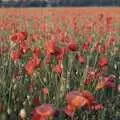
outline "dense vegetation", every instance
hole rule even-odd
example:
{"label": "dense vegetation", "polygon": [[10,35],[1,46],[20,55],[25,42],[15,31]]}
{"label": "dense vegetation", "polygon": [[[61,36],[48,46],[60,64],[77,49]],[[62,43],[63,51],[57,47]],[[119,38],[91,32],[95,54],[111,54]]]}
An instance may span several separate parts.
{"label": "dense vegetation", "polygon": [[19,0],[18,2],[11,2],[13,1],[4,2],[1,0],[0,5],[1,6],[6,6],[10,7],[12,6],[19,7],[19,6],[23,7],[27,6],[32,7],[38,7],[42,6],[40,7],[51,6],[119,6],[120,4],[120,0],[58,0],[60,1],[56,0],[55,0],[51,2],[52,1],[48,1],[46,2],[45,0],[41,1],[37,0],[38,1],[34,0],[36,1],[24,1],[23,3],[23,0]]}

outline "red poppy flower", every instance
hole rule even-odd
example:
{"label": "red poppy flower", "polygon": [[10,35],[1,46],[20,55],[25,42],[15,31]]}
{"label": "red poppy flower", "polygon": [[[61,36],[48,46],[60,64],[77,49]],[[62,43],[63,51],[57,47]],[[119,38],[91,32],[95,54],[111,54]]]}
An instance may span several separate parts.
{"label": "red poppy flower", "polygon": [[33,113],[35,115],[32,116],[32,120],[47,120],[43,117],[42,117],[36,113],[35,112],[34,110]]}
{"label": "red poppy flower", "polygon": [[72,91],[68,93],[66,97],[68,105],[67,106],[64,111],[68,116],[72,117],[77,109],[81,108],[82,107],[93,108],[93,106],[96,110],[101,109],[102,109],[102,105],[97,104],[94,96],[88,91],[80,91],[82,92],[78,91]]}
{"label": "red poppy flower", "polygon": [[112,24],[113,18],[110,16],[109,15],[106,19],[106,21],[108,25]]}
{"label": "red poppy flower", "polygon": [[76,58],[81,64],[84,64],[86,61],[84,56],[82,55],[78,55],[77,53]]}
{"label": "red poppy flower", "polygon": [[14,42],[18,44],[19,44],[25,40],[27,39],[27,32],[20,32],[18,33],[17,33],[13,35],[10,36],[10,39]]}
{"label": "red poppy flower", "polygon": [[29,61],[25,66],[25,69],[28,75],[32,75],[35,69],[35,67],[32,62],[33,61]]}
{"label": "red poppy flower", "polygon": [[40,27],[40,28],[43,33],[46,32],[47,28],[47,24],[46,23],[42,23]]}
{"label": "red poppy flower", "polygon": [[44,104],[40,106],[35,108],[35,110],[33,112],[32,120],[40,120],[45,119],[43,120],[48,120],[49,117],[53,116],[55,111],[53,106],[50,104]]}
{"label": "red poppy flower", "polygon": [[100,68],[101,67],[105,67],[103,66],[108,65],[108,61],[109,62],[107,57],[102,57],[99,61]]}
{"label": "red poppy flower", "polygon": [[33,59],[34,64],[37,68],[39,66],[41,61],[40,60],[37,56],[34,56]]}
{"label": "red poppy flower", "polygon": [[49,92],[48,88],[43,88],[42,91],[44,95],[48,95],[49,93]]}
{"label": "red poppy flower", "polygon": [[20,48],[23,54],[24,53],[25,53],[29,51],[30,49],[26,43],[25,42],[21,42],[20,44]]}
{"label": "red poppy flower", "polygon": [[102,46],[100,42],[96,42],[95,45],[94,50],[100,53],[101,53],[101,50]]}
{"label": "red poppy flower", "polygon": [[33,56],[35,56],[40,57],[41,53],[41,52],[40,48],[36,47],[35,49],[34,47]]}
{"label": "red poppy flower", "polygon": [[21,50],[16,50],[18,51],[14,51],[11,53],[11,57],[13,61],[17,61],[21,59],[22,55],[22,54]]}
{"label": "red poppy flower", "polygon": [[75,40],[72,40],[68,45],[68,49],[71,51],[77,51],[78,49],[78,45]]}
{"label": "red poppy flower", "polygon": [[89,43],[85,42],[87,43],[84,43],[82,47],[84,51],[85,49],[85,51],[89,50]]}
{"label": "red poppy flower", "polygon": [[62,74],[63,70],[63,66],[61,65],[57,65],[52,69],[58,74]]}
{"label": "red poppy flower", "polygon": [[36,57],[35,57],[31,59],[30,59],[26,65],[25,64],[25,69],[28,74],[28,75],[32,75],[34,71],[36,68],[37,67],[40,65],[40,59]]}
{"label": "red poppy flower", "polygon": [[82,94],[82,95],[86,100],[87,98],[87,105],[90,106],[95,103],[96,103],[95,97],[88,91],[84,91],[80,93]]}
{"label": "red poppy flower", "polygon": [[59,47],[58,49],[57,44],[55,40],[49,40],[45,45],[45,47],[47,55],[51,55],[49,54],[54,55],[58,53],[59,53]]}
{"label": "red poppy flower", "polygon": [[39,34],[35,34],[31,37],[33,37],[33,41],[37,41],[41,39],[40,38]]}
{"label": "red poppy flower", "polygon": [[10,38],[12,41],[17,43],[17,35],[15,34],[13,35],[11,35]]}
{"label": "red poppy flower", "polygon": [[76,108],[79,108],[84,106],[84,104],[85,106],[87,102],[88,102],[86,98],[84,96],[83,97],[79,91],[72,91],[68,93],[66,97],[68,104]]}
{"label": "red poppy flower", "polygon": [[83,97],[85,97],[88,101],[86,105],[88,106],[85,106],[92,110],[100,110],[104,108],[102,104],[98,104],[96,101],[95,97],[88,91],[84,91],[81,93]]}
{"label": "red poppy flower", "polygon": [[64,110],[64,113],[72,118],[73,118],[74,114],[75,114],[76,108],[72,107],[74,106],[68,105],[67,106]]}
{"label": "red poppy flower", "polygon": [[59,51],[59,53],[56,57],[56,58],[58,61],[62,61],[67,53],[68,53],[68,49],[66,48],[60,48]]}

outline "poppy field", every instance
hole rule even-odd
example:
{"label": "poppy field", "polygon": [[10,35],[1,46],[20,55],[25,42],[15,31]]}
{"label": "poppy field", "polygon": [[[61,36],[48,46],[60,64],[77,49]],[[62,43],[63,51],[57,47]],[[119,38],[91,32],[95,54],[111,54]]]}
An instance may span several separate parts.
{"label": "poppy field", "polygon": [[0,120],[120,120],[120,8],[94,8],[90,7],[88,8],[15,8],[1,8],[0,11]]}

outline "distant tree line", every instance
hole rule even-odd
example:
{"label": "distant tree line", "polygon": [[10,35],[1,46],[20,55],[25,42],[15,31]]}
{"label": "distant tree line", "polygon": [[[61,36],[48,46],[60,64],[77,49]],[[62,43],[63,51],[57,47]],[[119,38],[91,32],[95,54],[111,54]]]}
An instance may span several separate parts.
{"label": "distant tree line", "polygon": [[64,6],[68,6],[66,5],[71,6],[92,6],[90,5],[95,6],[111,6],[115,5],[119,6],[120,4],[120,0],[61,0],[60,5]]}
{"label": "distant tree line", "polygon": [[29,1],[31,2],[25,1],[26,2],[20,1],[16,2],[12,1],[5,2],[1,1],[0,2],[0,7],[46,7],[48,3],[45,1]]}
{"label": "distant tree line", "polygon": [[35,1],[37,0],[31,1],[24,1],[24,2],[21,0],[20,0],[17,2],[10,1],[6,2],[4,2],[1,0],[0,1],[0,6],[10,7],[14,6],[15,7],[40,7],[55,6],[120,6],[120,0],[54,0],[54,2],[52,1],[51,3],[51,0],[46,1],[42,0],[44,1]]}

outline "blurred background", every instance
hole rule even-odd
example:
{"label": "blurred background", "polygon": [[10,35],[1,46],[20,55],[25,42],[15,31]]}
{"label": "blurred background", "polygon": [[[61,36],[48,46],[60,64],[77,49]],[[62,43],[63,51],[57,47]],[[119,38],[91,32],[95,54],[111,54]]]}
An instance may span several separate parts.
{"label": "blurred background", "polygon": [[13,7],[11,6],[16,7],[43,7],[58,6],[120,6],[120,0],[0,0],[0,7]]}

